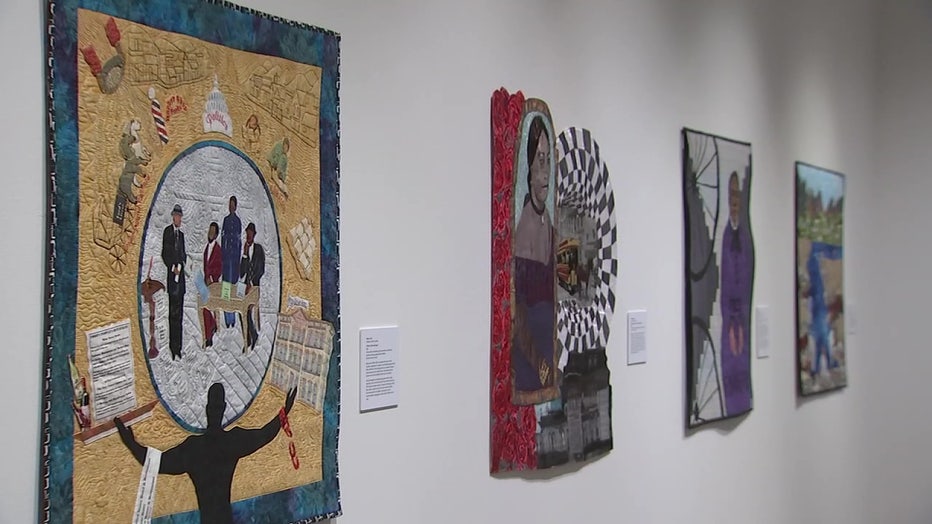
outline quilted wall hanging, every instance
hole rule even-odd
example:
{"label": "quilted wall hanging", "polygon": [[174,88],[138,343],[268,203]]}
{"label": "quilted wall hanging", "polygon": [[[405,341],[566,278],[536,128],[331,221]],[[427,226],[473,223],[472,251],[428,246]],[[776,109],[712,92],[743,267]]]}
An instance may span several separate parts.
{"label": "quilted wall hanging", "polygon": [[617,277],[615,206],[608,169],[601,156],[600,149],[588,130],[572,127],[556,135],[547,103],[537,99],[526,99],[520,91],[510,94],[503,88],[493,93],[491,104],[492,148],[492,277],[490,472],[549,468],[601,456],[612,449],[611,390],[606,350],[615,302],[615,281]]}
{"label": "quilted wall hanging", "polygon": [[688,427],[694,427],[716,420],[735,417],[750,411],[753,405],[751,382],[751,308],[754,274],[754,247],[750,224],[751,144],[685,129],[682,133],[683,149],[683,185],[685,228],[686,326],[687,357],[686,374],[686,418]]}
{"label": "quilted wall hanging", "polygon": [[845,178],[842,174],[797,161],[796,166],[796,323],[798,384],[800,394],[804,396],[841,388],[847,385],[845,332],[844,327],[844,224]]}
{"label": "quilted wall hanging", "polygon": [[337,468],[340,356],[338,272],[339,86],[339,34],[217,1],[181,0],[64,0],[47,3],[49,234],[47,333],[44,362],[40,522],[309,522],[341,514]]}

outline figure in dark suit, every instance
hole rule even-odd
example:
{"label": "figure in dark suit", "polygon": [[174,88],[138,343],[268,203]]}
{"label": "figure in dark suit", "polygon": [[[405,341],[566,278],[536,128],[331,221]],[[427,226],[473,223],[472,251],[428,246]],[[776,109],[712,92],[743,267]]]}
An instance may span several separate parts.
{"label": "figure in dark suit", "polygon": [[[273,440],[282,428],[290,435],[290,428],[287,424],[287,417],[293,407],[297,391],[294,387],[288,392],[284,408],[261,428],[249,429],[237,427],[227,431],[223,430],[222,419],[226,407],[224,386],[220,383],[214,383],[209,389],[206,409],[208,425],[206,431],[200,435],[191,435],[175,447],[162,452],[158,473],[172,475],[187,474],[193,483],[198,503],[200,522],[207,524],[232,524],[231,490],[232,480],[238,461],[258,450]],[[137,442],[131,428],[127,428],[119,418],[113,418],[121,439],[140,465],[145,465],[147,449]]]}
{"label": "figure in dark suit", "polygon": [[[217,238],[219,231],[219,227],[216,222],[212,222],[209,227],[208,234],[208,242],[204,251],[204,279],[207,286],[213,283],[220,281],[222,270],[222,262],[221,245],[217,242]],[[211,347],[213,343],[212,338],[217,330],[216,320],[213,313],[205,308],[202,312],[204,318],[205,342],[206,347]]]}
{"label": "figure in dark suit", "polygon": [[[259,287],[261,278],[264,274],[265,266],[265,256],[263,247],[255,241],[256,228],[254,223],[249,223],[246,228],[246,241],[244,244],[242,257],[240,265],[240,277],[243,278],[246,285],[247,296],[253,287]],[[258,337],[258,332],[257,323],[253,321],[251,313],[252,305],[247,311],[247,345],[250,349],[254,347]]]}
{"label": "figure in dark suit", "polygon": [[182,220],[182,207],[176,203],[172,211],[172,223],[164,229],[161,257],[167,269],[167,290],[169,298],[169,345],[173,360],[181,357],[182,347],[182,318],[185,289],[185,271],[186,255],[184,235],[180,228]]}
{"label": "figure in dark suit", "polygon": [[[228,203],[229,214],[223,218],[221,239],[222,255],[222,281],[234,285],[239,281],[239,275],[238,260],[241,252],[242,232],[241,219],[236,215],[237,205],[237,200],[236,196],[231,196]],[[235,326],[236,317],[234,313],[224,313],[226,328]]]}

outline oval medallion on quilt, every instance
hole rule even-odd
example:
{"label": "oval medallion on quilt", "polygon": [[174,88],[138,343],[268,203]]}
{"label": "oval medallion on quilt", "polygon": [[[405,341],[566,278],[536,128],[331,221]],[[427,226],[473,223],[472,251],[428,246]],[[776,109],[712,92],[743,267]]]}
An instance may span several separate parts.
{"label": "oval medallion on quilt", "polygon": [[189,431],[203,431],[206,427],[207,392],[213,382],[223,383],[226,395],[223,426],[229,425],[241,416],[253,401],[269,367],[282,289],[281,253],[276,214],[266,183],[256,165],[244,154],[226,142],[208,141],[194,144],[169,164],[160,182],[147,215],[139,262],[140,333],[151,380],[161,401],[176,422]]}

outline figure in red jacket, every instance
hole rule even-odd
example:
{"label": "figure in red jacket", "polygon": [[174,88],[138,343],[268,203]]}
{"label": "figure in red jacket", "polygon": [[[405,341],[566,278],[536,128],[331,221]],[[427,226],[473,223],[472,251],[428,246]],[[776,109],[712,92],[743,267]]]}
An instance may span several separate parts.
{"label": "figure in red jacket", "polygon": [[[219,232],[219,227],[216,222],[212,222],[209,226],[208,235],[208,242],[204,251],[204,273],[205,283],[208,287],[212,283],[220,281],[222,270],[222,262],[221,247],[217,239]],[[206,347],[210,347],[213,343],[212,339],[217,329],[217,324],[213,313],[204,307],[202,312],[204,320]]]}

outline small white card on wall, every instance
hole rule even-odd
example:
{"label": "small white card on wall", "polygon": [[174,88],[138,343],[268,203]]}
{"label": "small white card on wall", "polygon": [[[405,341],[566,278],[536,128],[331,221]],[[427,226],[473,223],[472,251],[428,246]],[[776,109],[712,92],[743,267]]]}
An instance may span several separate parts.
{"label": "small white card on wall", "polygon": [[757,354],[757,358],[761,359],[770,357],[770,337],[769,332],[770,328],[769,307],[765,305],[757,305],[755,315],[755,330],[756,338],[755,342]]}
{"label": "small white card on wall", "polygon": [[858,327],[857,322],[857,316],[855,312],[857,308],[854,304],[850,303],[844,305],[844,309],[845,309],[843,318],[846,325],[848,334],[851,336],[855,336]]}
{"label": "small white card on wall", "polygon": [[647,314],[646,310],[632,310],[627,313],[627,365],[642,364],[647,362]]}
{"label": "small white card on wall", "polygon": [[398,349],[399,335],[398,325],[389,327],[364,328],[359,330],[360,358],[360,412],[398,406],[398,401],[399,347]]}

